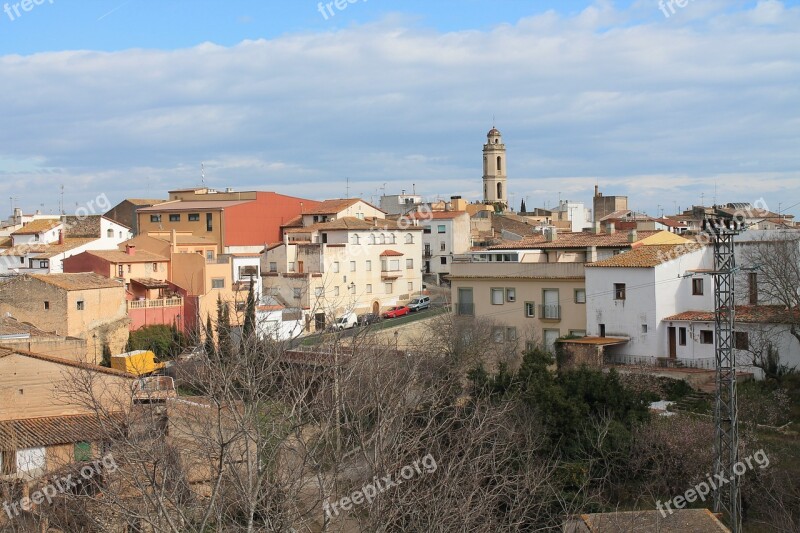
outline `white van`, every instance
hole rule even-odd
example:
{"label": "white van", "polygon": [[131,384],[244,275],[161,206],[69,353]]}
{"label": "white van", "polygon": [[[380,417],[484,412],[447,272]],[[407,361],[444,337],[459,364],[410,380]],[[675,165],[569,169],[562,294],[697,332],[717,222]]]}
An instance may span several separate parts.
{"label": "white van", "polygon": [[332,326],[333,330],[341,330],[353,328],[357,325],[357,315],[353,313],[348,314],[343,316],[336,319]]}

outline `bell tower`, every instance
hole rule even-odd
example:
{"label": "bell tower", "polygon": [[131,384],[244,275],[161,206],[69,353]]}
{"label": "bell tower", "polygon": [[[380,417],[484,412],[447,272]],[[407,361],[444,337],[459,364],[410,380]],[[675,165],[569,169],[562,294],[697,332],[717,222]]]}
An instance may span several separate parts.
{"label": "bell tower", "polygon": [[493,127],[487,134],[487,142],[483,148],[483,169],[484,203],[502,203],[504,209],[508,209],[508,198],[506,168],[506,151],[500,131]]}

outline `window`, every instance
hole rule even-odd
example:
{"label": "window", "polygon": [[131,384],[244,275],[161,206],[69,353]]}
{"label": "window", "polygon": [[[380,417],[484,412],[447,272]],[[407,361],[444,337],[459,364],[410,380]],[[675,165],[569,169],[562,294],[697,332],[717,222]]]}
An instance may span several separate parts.
{"label": "window", "polygon": [[648,332],[648,325],[646,324],[642,324],[641,327],[641,332],[645,334]]}
{"label": "window", "polygon": [[355,272],[356,270],[356,261],[350,261],[350,272]]}
{"label": "window", "polygon": [[49,310],[50,309],[50,305],[49,301],[44,301],[44,308],[45,310]]}
{"label": "window", "polygon": [[213,214],[211,213],[206,213],[206,228],[208,232],[213,231]]}
{"label": "window", "polygon": [[366,263],[366,271],[371,271],[372,269],[372,262],[371,260],[367,260]]}
{"label": "window", "polygon": [[748,274],[749,305],[758,305],[758,280],[756,272],[752,272]]}
{"label": "window", "polygon": [[586,294],[585,289],[575,289],[574,294],[574,300],[576,304],[585,304],[586,302]]}
{"label": "window", "polygon": [[442,256],[441,258],[440,256],[440,264],[443,265],[447,265],[447,258],[446,256]]}
{"label": "window", "polygon": [[599,336],[601,337],[605,337],[606,335],[606,329],[605,324],[598,324],[599,332]]}
{"label": "window", "polygon": [[445,252],[446,250],[446,243],[444,242],[440,242],[440,251]]}
{"label": "window", "polygon": [[747,332],[734,332],[734,347],[739,350],[749,350],[749,340]]}
{"label": "window", "polygon": [[161,222],[161,215],[150,215],[150,222],[152,223],[156,223]]}
{"label": "window", "polygon": [[338,261],[334,261],[332,265],[332,272],[334,273],[338,273],[339,271],[339,263]]}
{"label": "window", "polygon": [[626,284],[622,283],[614,283],[614,300],[626,300]]}
{"label": "window", "polygon": [[132,265],[130,264],[128,264],[127,267],[127,273],[131,273],[132,269]]}
{"label": "window", "polygon": [[340,295],[340,291],[339,286],[335,286],[334,289],[334,296],[338,296],[337,297]]}
{"label": "window", "polygon": [[205,254],[206,256],[206,260],[209,261],[213,261],[214,259],[214,251],[212,250],[207,250]]}
{"label": "window", "polygon": [[225,282],[224,278],[212,278],[212,289],[223,289],[225,286]]}
{"label": "window", "polygon": [[497,170],[498,172],[502,171],[502,160],[501,156],[497,156]]}
{"label": "window", "polygon": [[295,272],[295,262],[289,262],[288,264],[288,268],[289,272]]}
{"label": "window", "polygon": [[585,337],[586,335],[586,331],[584,330],[569,330],[568,334],[573,337]]}
{"label": "window", "polygon": [[408,282],[407,289],[409,292],[413,292],[413,282]]}
{"label": "window", "polygon": [[353,244],[358,245],[360,244],[360,237],[358,234],[354,234],[353,237]]}
{"label": "window", "polygon": [[49,261],[47,260],[39,260],[38,264],[40,269],[45,269],[49,268]]}
{"label": "window", "polygon": [[407,260],[406,258],[406,269],[413,269],[413,260],[412,258],[408,258]]}
{"label": "window", "polygon": [[34,240],[37,241],[41,240],[40,239],[40,235],[39,234],[35,234],[34,236]]}
{"label": "window", "polygon": [[703,295],[703,279],[701,278],[693,278],[692,281],[692,294],[695,295]]}
{"label": "window", "polygon": [[493,339],[495,343],[500,343],[504,342],[504,333],[505,335],[504,327],[496,326],[497,327],[493,327]]}
{"label": "window", "polygon": [[372,294],[372,284],[367,284],[366,287],[366,293],[368,294]]}
{"label": "window", "polygon": [[85,462],[90,461],[92,457],[91,450],[91,444],[88,442],[77,442],[74,446],[74,457],[75,461],[80,462]]}
{"label": "window", "polygon": [[300,299],[301,297],[301,289],[299,288],[293,288],[293,295],[294,299]]}
{"label": "window", "polygon": [[189,213],[188,216],[188,221],[193,222],[198,221],[200,220],[200,216],[199,213]]}
{"label": "window", "polygon": [[277,272],[277,262],[269,262],[269,271],[273,273]]}
{"label": "window", "polygon": [[376,244],[376,239],[374,234],[370,234],[368,238],[368,243],[372,245]]}
{"label": "window", "polygon": [[123,277],[124,274],[123,269],[123,265],[118,265],[118,277]]}
{"label": "window", "polygon": [[350,294],[355,295],[356,293],[356,287],[355,283],[351,283],[349,286],[350,292]]}
{"label": "window", "polygon": [[414,243],[414,239],[413,234],[409,233],[405,235],[405,243],[408,244],[412,244]]}
{"label": "window", "polygon": [[108,238],[113,238],[114,234],[114,233],[113,229],[109,228],[106,233]]}
{"label": "window", "polygon": [[429,226],[424,226],[423,229],[423,234],[431,234],[431,227]]}
{"label": "window", "polygon": [[169,217],[169,221],[172,222],[180,222],[180,214],[170,214]]}
{"label": "window", "polygon": [[713,335],[713,331],[711,330],[701,330],[700,333],[700,343],[703,344],[713,344],[714,342]]}
{"label": "window", "polygon": [[506,330],[506,334],[505,338],[507,342],[508,341],[512,342],[517,340],[517,331],[515,327],[507,327]]}
{"label": "window", "polygon": [[393,291],[393,284],[390,282],[386,282],[384,285],[385,293],[387,294],[391,294]]}
{"label": "window", "polygon": [[322,287],[318,287],[316,288],[315,289],[315,295],[316,297],[320,297],[324,295],[323,294],[324,292]]}
{"label": "window", "polygon": [[531,318],[535,317],[535,303],[533,302],[525,302],[525,316],[529,318]]}
{"label": "window", "polygon": [[502,305],[504,302],[504,289],[500,288],[491,288],[491,305]]}
{"label": "window", "polygon": [[446,225],[437,225],[437,233],[442,234],[446,233]]}
{"label": "window", "polygon": [[77,300],[76,309],[80,311],[85,309],[85,303],[83,300],[79,300],[78,302]]}
{"label": "window", "polygon": [[389,263],[389,267],[390,271],[399,271],[400,269],[400,260],[398,259],[391,259]]}
{"label": "window", "polygon": [[516,293],[515,288],[506,288],[506,301],[509,302],[515,302],[516,300]]}
{"label": "window", "polygon": [[679,345],[684,346],[686,345],[687,341],[687,331],[686,327],[680,327],[678,330],[678,341]]}

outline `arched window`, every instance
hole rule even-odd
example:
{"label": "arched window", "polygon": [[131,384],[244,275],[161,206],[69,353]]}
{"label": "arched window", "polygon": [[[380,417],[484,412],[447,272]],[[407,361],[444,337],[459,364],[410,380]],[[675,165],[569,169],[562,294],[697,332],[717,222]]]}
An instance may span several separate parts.
{"label": "arched window", "polygon": [[407,235],[406,233],[405,242],[407,244],[413,244],[414,242],[413,234],[409,233]]}
{"label": "arched window", "polygon": [[386,242],[386,238],[384,234],[382,232],[379,237],[379,244],[385,244]]}
{"label": "arched window", "polygon": [[497,156],[497,171],[500,172],[502,171],[501,158],[501,156]]}
{"label": "arched window", "polygon": [[497,200],[502,200],[503,196],[502,189],[502,185],[503,184],[499,183],[497,185]]}
{"label": "arched window", "polygon": [[109,228],[107,231],[107,236],[108,238],[112,238],[114,237],[114,233],[113,229]]}
{"label": "arched window", "polygon": [[390,243],[392,244],[396,244],[396,236],[394,233],[390,235]]}
{"label": "arched window", "polygon": [[485,176],[488,172],[488,158],[485,156],[484,155],[483,162],[483,168],[484,174]]}
{"label": "arched window", "polygon": [[354,234],[353,237],[353,244],[357,245],[360,244],[360,238],[358,234]]}
{"label": "arched window", "polygon": [[376,239],[374,234],[370,234],[369,237],[369,244],[375,245],[374,244],[376,243]]}

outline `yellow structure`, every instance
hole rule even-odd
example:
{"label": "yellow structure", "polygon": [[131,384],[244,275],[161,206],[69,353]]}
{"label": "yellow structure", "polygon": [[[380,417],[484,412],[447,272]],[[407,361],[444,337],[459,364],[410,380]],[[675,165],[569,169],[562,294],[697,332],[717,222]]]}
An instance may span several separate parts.
{"label": "yellow structure", "polygon": [[154,352],[147,350],[138,350],[111,356],[111,368],[124,372],[138,376],[149,375],[156,371],[164,368],[165,364],[157,361]]}

